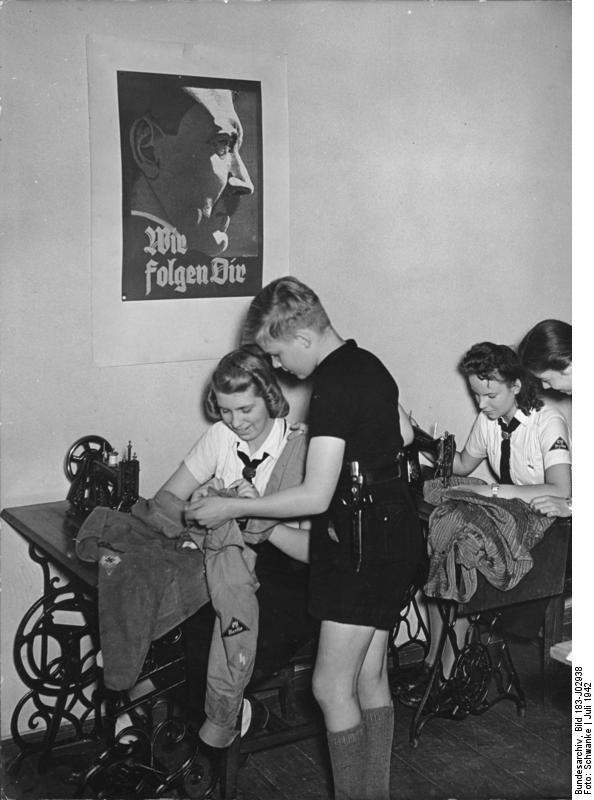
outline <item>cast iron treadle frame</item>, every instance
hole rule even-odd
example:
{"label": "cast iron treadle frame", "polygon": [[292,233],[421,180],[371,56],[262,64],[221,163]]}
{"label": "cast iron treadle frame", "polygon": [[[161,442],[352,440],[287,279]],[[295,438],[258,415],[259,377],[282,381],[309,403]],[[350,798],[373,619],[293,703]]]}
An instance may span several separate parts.
{"label": "cast iron treadle frame", "polygon": [[[13,644],[13,656],[17,673],[28,689],[16,705],[11,717],[11,737],[20,750],[8,767],[11,774],[18,774],[25,758],[38,755],[37,770],[43,774],[56,759],[96,750],[102,743],[106,746],[91,769],[82,774],[73,773],[69,781],[78,784],[79,794],[88,784],[101,786],[105,776],[109,792],[100,787],[98,797],[159,797],[170,787],[181,784],[187,797],[203,797],[201,784],[211,785],[210,766],[197,751],[197,743],[181,721],[172,716],[172,701],[167,701],[167,717],[154,724],[154,710],[162,694],[182,685],[186,677],[133,701],[127,693],[111,692],[102,688],[102,670],[95,661],[100,650],[96,589],[75,578],[70,580],[51,573],[51,560],[31,542],[28,555],[42,568],[43,593],[30,607],[18,625]],[[155,676],[184,661],[182,655],[164,664],[157,651],[179,646],[180,628],[152,644],[140,679]],[[159,749],[171,749],[185,738],[189,741],[186,757],[178,764],[168,766],[159,760]],[[129,712],[134,722],[115,737],[115,717],[125,712]],[[129,736],[133,737],[132,744],[122,744]]]}
{"label": "cast iron treadle frame", "polygon": [[[23,760],[32,755],[39,754],[38,771],[43,772],[60,749],[97,740],[100,732],[100,711],[92,688],[98,677],[96,658],[99,647],[96,602],[93,592],[80,581],[71,581],[50,574],[50,561],[42,551],[30,543],[29,552],[31,559],[40,565],[43,573],[43,592],[41,597],[32,604],[17,627],[13,648],[13,658],[18,675],[29,690],[18,702],[11,717],[11,734],[20,751],[8,768],[13,773],[17,773]],[[72,734],[64,738],[63,724]],[[45,725],[45,731],[39,735],[41,725]]]}
{"label": "cast iron treadle frame", "polygon": [[80,780],[77,796],[84,796],[85,789],[90,788],[97,798],[116,798],[120,800],[127,798],[161,798],[172,789],[182,789],[182,797],[199,798],[207,796],[215,781],[212,765],[199,750],[197,735],[189,730],[185,722],[174,715],[171,706],[167,702],[167,716],[160,721],[156,720],[159,703],[145,700],[142,714],[130,714],[132,723],[120,731],[110,746],[100,754],[92,768]]}
{"label": "cast iron treadle frame", "polygon": [[[458,615],[458,604],[453,601],[438,600],[438,606],[443,623],[434,665],[431,669],[428,684],[411,722],[409,739],[411,746],[417,747],[422,728],[431,718],[441,717],[460,721],[470,715],[481,715],[503,699],[515,702],[518,715],[524,716],[526,707],[526,700],[505,639],[493,631],[499,614],[490,613],[488,624],[481,621],[481,612],[471,613],[468,618],[470,624],[461,649],[457,643],[455,625]],[[449,643],[455,658],[454,666],[449,677],[445,678],[442,667],[442,659],[445,647]]]}
{"label": "cast iron treadle frame", "polygon": [[[404,606],[400,611],[396,623],[389,636],[389,650],[392,657],[392,665],[393,675],[397,676],[398,670],[404,669],[411,664],[416,664],[424,662],[428,654],[430,643],[430,632],[420,609],[417,599],[418,587],[412,586],[408,591]],[[401,644],[397,644],[397,639],[403,625],[407,635]]]}
{"label": "cast iron treadle frame", "polygon": [[[185,685],[185,660],[183,650],[181,628],[177,627],[151,645],[137,684],[149,679],[155,679],[160,686],[134,698],[126,691],[99,690],[105,709],[103,720],[103,736],[106,746],[89,770],[79,776],[78,796],[82,795],[88,786],[98,798],[157,798],[173,788],[181,789],[184,797],[204,798],[215,783],[210,761],[199,751],[197,735],[179,714],[174,699],[174,691]],[[131,723],[116,732],[115,720],[126,713]],[[164,664],[159,651],[170,655]],[[171,669],[174,675],[164,680]]]}

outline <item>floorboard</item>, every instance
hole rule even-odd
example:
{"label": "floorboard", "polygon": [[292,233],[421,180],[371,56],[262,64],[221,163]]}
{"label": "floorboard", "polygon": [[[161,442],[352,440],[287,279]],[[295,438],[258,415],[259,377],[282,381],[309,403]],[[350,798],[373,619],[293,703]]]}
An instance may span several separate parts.
{"label": "floorboard", "polygon": [[[547,701],[543,703],[538,648],[531,643],[517,643],[512,646],[514,662],[527,695],[526,716],[518,717],[514,703],[506,701],[499,703],[482,716],[453,721],[436,718],[429,721],[423,729],[417,749],[409,745],[409,728],[413,711],[396,702],[396,720],[391,766],[391,800],[563,800],[571,796],[571,670],[562,666],[555,674]],[[237,800],[332,800],[331,781],[324,735],[250,755],[240,770]],[[44,774],[38,774],[34,758],[28,758],[17,776],[2,772],[3,800],[68,800],[75,796],[73,785],[64,782],[67,767],[58,765]],[[4,742],[2,753],[3,767],[16,753],[10,742]],[[173,792],[170,800],[180,800],[183,794]]]}

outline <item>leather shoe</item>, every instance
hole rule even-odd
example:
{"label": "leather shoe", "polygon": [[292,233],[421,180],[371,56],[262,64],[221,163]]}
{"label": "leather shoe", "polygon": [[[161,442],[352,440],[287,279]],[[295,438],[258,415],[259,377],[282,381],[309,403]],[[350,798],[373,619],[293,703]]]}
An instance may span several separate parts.
{"label": "leather shoe", "polygon": [[431,677],[431,667],[424,663],[423,666],[415,681],[408,687],[398,694],[398,698],[401,703],[408,707],[415,708],[419,705],[425,693]]}

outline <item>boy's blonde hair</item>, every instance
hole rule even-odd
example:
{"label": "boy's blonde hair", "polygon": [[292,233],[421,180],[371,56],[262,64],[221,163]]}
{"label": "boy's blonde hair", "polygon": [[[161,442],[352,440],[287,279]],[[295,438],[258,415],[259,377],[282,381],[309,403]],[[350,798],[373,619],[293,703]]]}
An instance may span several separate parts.
{"label": "boy's blonde hair", "polygon": [[330,321],[316,293],[296,278],[288,276],[274,280],[261,290],[253,300],[249,308],[243,330],[242,341],[263,343],[267,341],[290,337],[293,332],[302,329],[310,329],[321,332],[330,326]]}

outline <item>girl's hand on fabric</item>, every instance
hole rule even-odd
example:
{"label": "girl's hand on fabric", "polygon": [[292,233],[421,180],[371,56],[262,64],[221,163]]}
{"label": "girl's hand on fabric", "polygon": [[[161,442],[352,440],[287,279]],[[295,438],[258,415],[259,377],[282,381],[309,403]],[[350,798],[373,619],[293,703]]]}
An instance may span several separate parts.
{"label": "girl's hand on fabric", "polygon": [[190,502],[208,496],[209,490],[211,488],[218,492],[224,488],[223,482],[220,478],[214,477],[197,488],[191,495]]}
{"label": "girl's hand on fabric", "polygon": [[490,485],[470,484],[459,484],[461,485],[453,486],[449,487],[449,491],[460,491],[471,492],[484,497],[489,497],[492,493]]}
{"label": "girl's hand on fabric", "polygon": [[308,431],[308,425],[302,422],[294,423],[289,426],[289,433],[287,437],[288,440],[296,438],[302,435],[306,436]]}
{"label": "girl's hand on fabric", "polygon": [[571,509],[566,498],[551,496],[542,496],[531,499],[530,506],[532,510],[548,517],[569,517],[572,513]]}
{"label": "girl's hand on fabric", "polygon": [[212,529],[216,528],[233,518],[232,507],[232,503],[229,498],[211,496],[200,498],[187,504],[185,511],[185,518],[187,522],[194,523],[207,528]]}
{"label": "girl's hand on fabric", "polygon": [[229,488],[236,489],[238,497],[245,498],[256,498],[260,496],[259,492],[254,485],[245,479],[240,479],[230,484]]}

